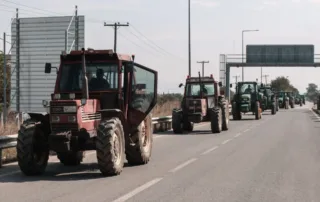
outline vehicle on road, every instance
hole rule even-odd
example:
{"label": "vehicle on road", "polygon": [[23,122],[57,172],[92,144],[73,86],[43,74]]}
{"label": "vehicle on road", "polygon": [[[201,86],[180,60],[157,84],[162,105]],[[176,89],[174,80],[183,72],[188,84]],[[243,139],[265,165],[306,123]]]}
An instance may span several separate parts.
{"label": "vehicle on road", "polygon": [[263,93],[263,98],[261,104],[262,111],[269,110],[271,110],[271,114],[274,115],[275,115],[278,110],[278,106],[277,101],[275,94],[272,90],[270,85],[265,85],[261,84],[258,91],[260,92],[258,93]]}
{"label": "vehicle on road", "polygon": [[297,94],[295,96],[295,100],[294,101],[296,105],[300,105],[301,107],[303,104],[303,99],[301,95]]}
{"label": "vehicle on road", "polygon": [[111,50],[103,50],[83,49],[79,51],[72,51],[68,54],[63,53],[60,57],[60,68],[52,67],[50,63],[45,64],[45,73],[51,73],[52,68],[57,68],[57,77],[54,92],[51,96],[51,101],[43,101],[43,106],[49,108],[49,114],[29,113],[30,119],[22,124],[18,134],[17,149],[18,163],[22,172],[26,175],[39,175],[45,172],[50,150],[55,151],[60,162],[67,166],[79,165],[83,159],[85,150],[96,150],[98,165],[102,174],[107,176],[120,174],[123,169],[125,157],[130,165],[140,165],[148,163],[151,157],[153,137],[152,132],[152,121],[150,113],[156,104],[157,96],[157,72],[134,62],[134,56],[115,53]]}
{"label": "vehicle on road", "polygon": [[277,94],[279,105],[280,108],[289,109],[289,97],[287,93],[288,92],[283,91],[279,91]]}
{"label": "vehicle on road", "polygon": [[184,84],[180,83],[179,87],[184,86],[184,95],[182,100],[180,109],[173,109],[172,114],[172,124],[173,132],[177,134],[181,134],[185,131],[192,132],[193,130],[194,123],[207,122],[211,122],[211,129],[212,133],[219,133],[223,130],[228,130],[229,126],[229,104],[223,95],[220,95],[219,87],[221,87],[222,83],[215,80],[211,74],[210,77],[201,77],[199,72],[199,77],[192,77],[188,76]]}
{"label": "vehicle on road", "polygon": [[291,108],[295,108],[295,102],[294,104],[295,100],[295,96],[293,92],[288,91],[286,92],[289,98],[289,104]]}
{"label": "vehicle on road", "polygon": [[246,113],[251,112],[255,115],[255,119],[258,120],[262,118],[262,110],[261,106],[263,97],[263,93],[259,93],[259,86],[257,82],[253,81],[246,81],[244,82],[238,82],[236,86],[236,90],[232,103],[232,111],[233,119],[236,120],[241,120],[242,118],[242,113]]}

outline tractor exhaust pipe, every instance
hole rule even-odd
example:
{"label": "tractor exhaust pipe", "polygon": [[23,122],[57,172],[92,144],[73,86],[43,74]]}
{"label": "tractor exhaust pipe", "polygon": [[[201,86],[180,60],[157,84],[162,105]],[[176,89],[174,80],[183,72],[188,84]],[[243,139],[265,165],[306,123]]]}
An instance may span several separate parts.
{"label": "tractor exhaust pipe", "polygon": [[82,70],[83,74],[82,79],[83,84],[82,93],[82,98],[85,99],[89,99],[89,98],[88,81],[86,69],[85,51],[85,50],[86,49],[82,48]]}

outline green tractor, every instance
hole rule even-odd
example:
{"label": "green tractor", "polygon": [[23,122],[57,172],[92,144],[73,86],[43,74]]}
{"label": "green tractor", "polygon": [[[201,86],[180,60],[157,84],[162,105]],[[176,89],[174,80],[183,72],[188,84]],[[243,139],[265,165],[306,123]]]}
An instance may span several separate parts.
{"label": "green tractor", "polygon": [[301,94],[300,95],[303,105],[305,105],[305,95]]}
{"label": "green tractor", "polygon": [[294,104],[295,98],[295,96],[293,92],[287,92],[287,94],[289,98],[289,104],[291,108],[295,108],[295,102]]}
{"label": "green tractor", "polygon": [[277,94],[279,106],[279,108],[289,109],[289,97],[287,93],[288,92],[282,91],[278,92]]}
{"label": "green tractor", "polygon": [[232,110],[233,120],[241,120],[242,118],[242,113],[246,113],[251,112],[255,115],[255,119],[258,120],[262,118],[262,114],[261,103],[263,95],[262,93],[259,93],[258,88],[259,87],[257,82],[251,81],[247,81],[249,82],[238,82],[236,86],[236,90],[232,103]]}
{"label": "green tractor", "polygon": [[272,91],[271,86],[267,85],[264,85],[262,83],[259,89],[259,93],[261,93],[263,94],[263,98],[261,104],[262,111],[269,110],[271,110],[271,114],[274,115],[275,115],[278,109],[278,106],[276,97],[274,92]]}
{"label": "green tractor", "polygon": [[297,94],[296,96],[295,94],[295,100],[294,101],[296,105],[298,105],[302,106],[303,102],[303,100],[301,96],[302,95]]}

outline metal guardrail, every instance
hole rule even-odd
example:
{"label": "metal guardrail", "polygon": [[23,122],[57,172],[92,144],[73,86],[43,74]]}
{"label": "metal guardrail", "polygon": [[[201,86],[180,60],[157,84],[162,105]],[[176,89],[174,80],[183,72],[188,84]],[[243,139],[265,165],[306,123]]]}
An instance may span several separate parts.
{"label": "metal guardrail", "polygon": [[[13,134],[15,135],[1,136],[0,137],[0,168],[2,165],[2,150],[4,149],[16,147],[18,134]],[[154,129],[157,124],[160,124],[160,128],[156,130],[161,131],[165,131],[169,129],[171,129],[172,116],[165,116],[163,117],[156,117],[152,118],[152,124],[155,126],[153,127]],[[229,114],[231,111],[231,107],[229,104]]]}

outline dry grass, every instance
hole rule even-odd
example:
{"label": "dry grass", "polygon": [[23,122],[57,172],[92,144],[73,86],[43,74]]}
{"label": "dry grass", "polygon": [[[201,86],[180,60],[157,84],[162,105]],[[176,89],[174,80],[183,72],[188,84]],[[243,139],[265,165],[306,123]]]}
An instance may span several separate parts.
{"label": "dry grass", "polygon": [[[5,129],[3,126],[0,126],[0,136],[16,134],[18,133],[18,128],[16,124],[11,122],[7,122]],[[16,148],[7,148],[9,149],[4,149],[2,152],[2,162],[5,163],[11,162],[16,160]]]}
{"label": "dry grass", "polygon": [[153,117],[170,116],[172,114],[172,110],[175,108],[179,108],[180,106],[180,101],[172,101],[170,102],[166,102],[162,105],[155,105],[157,106],[153,109],[152,114]]}

